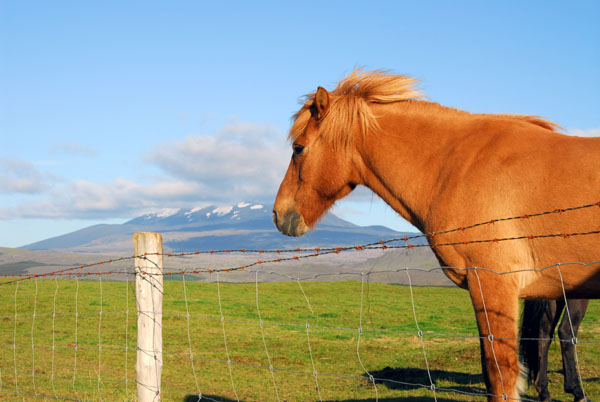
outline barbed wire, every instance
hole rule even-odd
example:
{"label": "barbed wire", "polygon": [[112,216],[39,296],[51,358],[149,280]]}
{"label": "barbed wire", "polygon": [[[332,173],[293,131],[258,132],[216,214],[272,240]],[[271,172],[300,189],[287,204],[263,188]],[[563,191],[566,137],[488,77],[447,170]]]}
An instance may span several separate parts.
{"label": "barbed wire", "polygon": [[[576,232],[565,234],[559,233],[540,235],[529,235],[501,238],[485,239],[437,244],[432,246],[426,245],[414,245],[392,246],[380,245],[384,241],[367,245],[347,247],[340,247],[326,251],[314,252],[318,249],[302,250],[313,252],[312,254],[265,260],[260,260],[247,264],[218,269],[200,268],[181,269],[165,267],[162,273],[150,273],[142,270],[141,275],[158,276],[169,276],[175,274],[192,274],[242,271],[259,265],[292,261],[317,257],[330,254],[338,254],[342,252],[380,249],[384,250],[391,249],[408,249],[422,247],[429,247],[434,248],[448,246],[490,243],[497,243],[507,241],[548,238],[561,238],[565,239],[576,236],[600,234],[600,230],[585,232]],[[127,274],[135,275],[134,270],[128,269],[91,272],[74,271],[110,263],[118,260],[110,260],[99,263],[44,273],[28,274],[2,275],[6,278],[18,278],[11,281],[0,282],[1,286],[38,278],[57,277],[99,277],[107,275]],[[144,254],[146,255],[119,258],[119,261],[136,258],[146,259],[151,255],[157,255],[156,253]],[[193,253],[167,254],[159,254],[170,257],[195,254],[200,252]],[[444,267],[443,269],[466,269]]]}
{"label": "barbed wire", "polygon": [[[562,238],[567,239],[571,237],[600,234],[600,230],[582,232],[535,234],[508,237],[428,244],[411,244],[407,241],[423,238],[433,239],[440,235],[458,232],[463,232],[474,228],[517,219],[521,220],[556,214],[561,214],[600,206],[599,202],[572,207],[555,209],[547,211],[494,219],[466,226],[445,230],[395,238],[358,245],[350,246],[280,249],[266,250],[245,248],[171,253],[147,253],[137,256],[124,256],[92,263],[64,268],[60,270],[37,274],[3,274],[3,278],[18,278],[11,281],[0,282],[0,285],[4,285],[35,278],[42,277],[64,276],[69,277],[74,276],[85,277],[107,275],[124,272],[109,271],[99,272],[82,272],[82,270],[125,261],[130,261],[136,258],[143,258],[153,255],[160,255],[166,257],[187,257],[196,255],[209,254],[253,253],[266,254],[311,253],[290,257],[278,258],[267,260],[258,260],[249,264],[224,268],[217,271],[225,272],[243,270],[258,265],[269,263],[290,261],[316,257],[324,255],[337,254],[341,252],[381,249],[407,249],[429,247],[433,249],[440,247],[489,243],[495,243],[519,240],[531,240],[549,238]],[[212,273],[218,270],[212,269],[197,269],[192,273]],[[403,240],[405,245],[390,245]],[[186,273],[176,270],[172,270],[178,273]],[[169,276],[169,271],[164,274]]]}

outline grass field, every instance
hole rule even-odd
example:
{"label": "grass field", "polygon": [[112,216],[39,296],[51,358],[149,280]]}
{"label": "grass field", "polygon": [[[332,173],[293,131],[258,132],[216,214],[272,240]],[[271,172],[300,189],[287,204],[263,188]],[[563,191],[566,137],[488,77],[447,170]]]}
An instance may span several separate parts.
{"label": "grass field", "polygon": [[[164,364],[162,379],[163,401],[195,400],[199,389],[204,396],[220,401],[246,401],[277,401],[274,379],[280,401],[376,401],[433,401],[421,342],[417,334],[409,287],[366,282],[363,289],[361,281],[317,282],[292,282],[258,283],[258,295],[265,340],[263,344],[257,311],[255,283],[220,283],[221,302],[233,381],[230,377],[220,316],[217,284],[195,282],[186,275],[188,319],[182,278],[166,282],[163,320]],[[35,395],[73,399],[115,401],[135,399],[136,312],[133,283],[109,281],[40,280],[0,286],[0,399],[5,400],[36,400]],[[480,374],[479,347],[474,317],[467,292],[457,288],[413,287],[418,325],[424,334],[423,341],[432,378],[437,388],[446,388],[469,393],[483,393],[484,387]],[[600,304],[592,302],[579,336],[578,352],[587,393],[593,398],[600,394]],[[560,352],[553,342],[550,365],[551,392],[557,400],[573,400],[562,392]],[[486,399],[462,393],[437,391],[437,401],[465,401]],[[365,374],[362,365],[379,381],[374,386]],[[362,298],[362,334],[358,332]],[[271,376],[265,343],[274,369]],[[526,395],[534,400],[534,393],[531,387]],[[190,359],[190,345],[195,360]]]}

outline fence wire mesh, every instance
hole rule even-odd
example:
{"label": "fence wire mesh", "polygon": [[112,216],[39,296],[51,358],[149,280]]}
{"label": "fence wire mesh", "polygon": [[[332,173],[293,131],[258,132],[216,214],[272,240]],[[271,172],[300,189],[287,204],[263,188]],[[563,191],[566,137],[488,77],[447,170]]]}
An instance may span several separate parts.
{"label": "fence wire mesh", "polygon": [[[301,265],[305,260],[350,253],[375,252],[383,254],[392,250],[427,246],[410,243],[421,236],[430,239],[445,234],[512,220],[572,212],[600,205],[595,204],[493,220],[441,232],[344,247],[277,250],[216,250],[163,254],[168,262],[163,269],[165,278],[162,320],[164,364],[161,391],[162,400],[254,401],[311,400],[327,401],[340,400],[381,401],[421,398],[425,400],[484,400],[488,397],[482,380],[479,353],[480,340],[492,343],[511,338],[494,337],[486,309],[489,336],[480,338],[468,293],[457,288],[428,287],[426,277],[442,273],[446,269],[473,271],[478,280],[485,310],[485,298],[478,272],[495,272],[487,267],[402,267],[361,270],[330,269],[300,276],[276,269],[281,261]],[[83,265],[62,267],[58,270],[4,277],[0,291],[4,302],[0,304],[0,389],[1,399],[135,400],[135,353],[136,316],[128,310],[135,303],[134,276],[152,275],[132,265],[136,255]],[[600,344],[599,309],[595,306],[587,313],[592,317],[576,335],[568,308],[565,314],[571,325],[572,338],[553,342],[573,342],[580,386],[600,394]],[[436,247],[518,241],[530,241],[548,238],[567,239],[600,234],[600,229],[569,233],[549,233],[432,244]],[[522,267],[509,273],[557,271],[561,278],[566,269],[597,269],[600,257],[595,261],[562,261],[543,267]],[[236,255],[234,264],[206,266],[206,256]],[[137,309],[137,313],[156,318],[156,312]],[[522,400],[537,400],[531,388]],[[157,350],[140,350],[156,357]],[[154,390],[158,384],[141,384]],[[551,338],[526,338],[532,342]],[[555,373],[555,381],[561,383],[560,375]],[[556,350],[552,362],[559,362]],[[563,299],[567,296],[562,282]]]}

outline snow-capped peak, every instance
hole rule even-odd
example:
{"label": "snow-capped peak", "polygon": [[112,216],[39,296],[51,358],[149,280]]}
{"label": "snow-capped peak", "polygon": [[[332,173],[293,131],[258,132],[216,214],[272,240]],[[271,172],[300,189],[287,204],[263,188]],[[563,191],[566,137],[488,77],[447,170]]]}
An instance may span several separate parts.
{"label": "snow-capped peak", "polygon": [[189,210],[190,211],[185,212],[185,215],[190,215],[195,213],[205,208],[206,207],[195,207]]}
{"label": "snow-capped peak", "polygon": [[232,211],[233,207],[234,206],[221,206],[223,207],[218,207],[213,210],[212,213],[214,213],[220,216],[222,216],[228,214]]}
{"label": "snow-capped peak", "polygon": [[154,214],[157,218],[166,218],[174,215],[178,213],[181,210],[178,208],[165,208],[159,211]]}

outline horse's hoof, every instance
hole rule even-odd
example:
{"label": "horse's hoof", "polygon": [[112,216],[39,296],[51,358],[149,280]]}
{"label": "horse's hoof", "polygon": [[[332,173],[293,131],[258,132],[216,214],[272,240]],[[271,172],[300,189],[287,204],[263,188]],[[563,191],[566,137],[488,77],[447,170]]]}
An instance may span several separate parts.
{"label": "horse's hoof", "polygon": [[574,402],[591,402],[590,398],[584,397],[579,399],[574,399]]}

